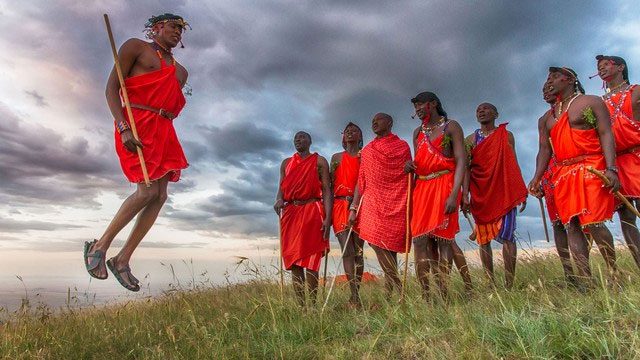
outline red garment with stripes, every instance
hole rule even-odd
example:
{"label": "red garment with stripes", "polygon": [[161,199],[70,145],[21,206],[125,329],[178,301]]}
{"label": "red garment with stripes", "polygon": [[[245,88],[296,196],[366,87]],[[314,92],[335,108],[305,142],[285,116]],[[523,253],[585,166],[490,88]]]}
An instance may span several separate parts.
{"label": "red garment with stripes", "polygon": [[[318,272],[321,254],[329,247],[328,239],[323,239],[322,226],[324,218],[324,210],[322,200],[322,187],[318,171],[318,154],[314,153],[303,159],[297,152],[288,161],[285,168],[285,174],[280,186],[286,206],[284,207],[281,222],[281,242],[284,265],[287,270],[294,264],[307,268]],[[317,199],[297,206],[293,201],[305,201]]]}
{"label": "red garment with stripes", "polygon": [[[344,150],[340,162],[334,173],[333,193],[335,197],[353,197],[355,188],[357,181],[360,164],[360,155],[352,156]],[[342,232],[348,230],[348,220],[350,203],[347,199],[341,198],[334,198],[333,207],[333,214],[332,218],[334,231],[337,234]],[[357,224],[352,232],[359,233]]]}
{"label": "red garment with stripes", "polygon": [[[143,145],[142,151],[150,181],[158,180],[169,173],[169,181],[175,182],[179,180],[182,169],[188,167],[187,161],[173,125],[173,121],[147,110],[132,108],[132,114],[134,118],[139,138]],[[176,65],[166,65],[159,52],[161,68],[155,71],[127,78],[125,83],[130,103],[144,105],[159,109],[163,109],[178,116],[186,102],[176,75]],[[124,147],[117,129],[114,133],[116,150],[124,174],[130,182],[139,183],[144,181],[142,170],[137,152],[131,152]],[[129,121],[126,109],[122,109],[125,119]]]}
{"label": "red garment with stripes", "polygon": [[640,198],[640,123],[633,117],[632,98],[632,94],[637,85],[632,85],[628,90],[611,95],[605,102],[611,115],[612,129],[615,139],[617,155],[616,160],[616,164],[619,170],[618,176],[620,181],[621,187],[620,191],[625,197],[632,198]]}
{"label": "red garment with stripes", "polygon": [[363,197],[358,217],[361,238],[371,244],[395,252],[405,252],[406,212],[407,206],[408,176],[404,171],[404,165],[411,157],[409,145],[393,133],[380,138],[376,138],[364,147],[361,153],[361,162],[358,180],[358,188]]}

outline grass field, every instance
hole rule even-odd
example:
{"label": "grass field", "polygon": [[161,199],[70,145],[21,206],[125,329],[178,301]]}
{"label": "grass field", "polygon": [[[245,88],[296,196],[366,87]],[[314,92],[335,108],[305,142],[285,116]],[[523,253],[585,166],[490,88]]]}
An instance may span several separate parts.
{"label": "grass field", "polygon": [[[456,272],[452,276],[455,296],[448,305],[439,300],[428,303],[421,300],[415,278],[411,277],[405,304],[398,306],[397,297],[386,298],[381,284],[368,284],[362,288],[363,310],[347,310],[347,288],[337,288],[324,312],[318,306],[301,309],[294,302],[292,290],[288,286],[282,302],[278,284],[268,280],[264,271],[247,262],[243,265],[254,280],[244,284],[213,288],[177,289],[155,299],[100,308],[62,310],[53,314],[46,308],[29,309],[14,315],[10,321],[0,326],[0,357],[8,359],[88,359],[92,358],[207,359],[424,359],[461,358],[467,359],[576,358],[586,359],[601,358],[623,359],[640,358],[640,285],[630,256],[624,252],[618,265],[628,272],[620,290],[599,286],[585,294],[565,286],[557,256],[537,257],[519,263],[515,290],[491,290],[477,268],[472,271],[476,290],[471,300],[462,296],[462,283]],[[597,275],[602,264],[594,253],[592,264]]]}

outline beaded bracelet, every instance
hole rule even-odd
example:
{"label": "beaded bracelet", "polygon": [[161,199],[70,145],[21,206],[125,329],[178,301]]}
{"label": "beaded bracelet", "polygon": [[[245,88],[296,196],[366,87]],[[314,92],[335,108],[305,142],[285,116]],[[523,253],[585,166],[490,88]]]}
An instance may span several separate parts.
{"label": "beaded bracelet", "polygon": [[119,134],[130,129],[129,125],[124,121],[121,121],[116,123],[115,122],[116,128]]}

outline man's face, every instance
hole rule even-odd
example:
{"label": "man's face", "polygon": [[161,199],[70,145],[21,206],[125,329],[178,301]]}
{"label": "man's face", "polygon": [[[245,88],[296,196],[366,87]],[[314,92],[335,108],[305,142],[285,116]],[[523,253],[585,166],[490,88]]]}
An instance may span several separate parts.
{"label": "man's face", "polygon": [[167,44],[171,49],[177,46],[181,39],[183,29],[182,25],[172,21],[169,21],[158,25],[158,37],[162,39],[165,44]]}
{"label": "man's face", "polygon": [[345,141],[348,142],[360,142],[361,138],[361,134],[359,130],[356,126],[350,125],[345,129],[344,133]]}
{"label": "man's face", "polygon": [[554,104],[556,101],[556,96],[552,95],[550,89],[548,88],[550,87],[545,84],[543,87],[543,100],[549,104]]}
{"label": "man's face", "polygon": [[476,112],[476,117],[479,123],[482,124],[486,124],[494,121],[497,117],[497,113],[490,104],[485,103],[478,105]]}
{"label": "man's face", "polygon": [[430,116],[432,107],[435,107],[437,103],[438,102],[434,101],[432,102],[419,102],[413,103],[415,112],[418,117],[422,120]]}
{"label": "man's face", "polygon": [[619,65],[615,64],[612,60],[605,59],[598,62],[598,75],[603,81],[608,82],[612,80],[616,76],[623,71],[625,65]]}
{"label": "man's face", "polygon": [[304,152],[309,150],[311,143],[311,139],[306,133],[302,132],[299,132],[295,134],[294,139],[294,146],[297,152]]}
{"label": "man's face", "polygon": [[391,121],[387,118],[383,116],[376,115],[372,120],[372,131],[377,135],[381,135],[387,133],[391,128]]}
{"label": "man's face", "polygon": [[550,72],[547,79],[545,86],[548,87],[549,91],[551,95],[556,96],[567,88],[567,86],[573,86],[574,79],[560,72],[554,71],[556,72]]}

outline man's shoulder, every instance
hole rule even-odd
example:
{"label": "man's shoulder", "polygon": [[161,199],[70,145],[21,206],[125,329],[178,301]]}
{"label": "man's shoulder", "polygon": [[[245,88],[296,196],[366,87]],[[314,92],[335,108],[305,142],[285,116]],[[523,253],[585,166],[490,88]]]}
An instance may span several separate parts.
{"label": "man's shoulder", "polygon": [[586,106],[590,106],[588,105],[603,103],[603,101],[602,97],[595,95],[585,95],[587,94],[580,96],[576,101]]}
{"label": "man's shoulder", "polygon": [[142,48],[148,46],[148,43],[138,38],[130,38],[124,42],[122,46],[125,47],[132,49],[137,48]]}

